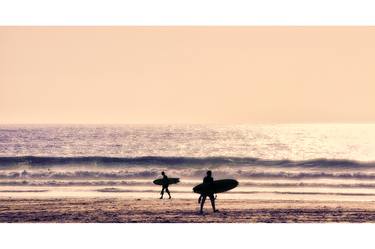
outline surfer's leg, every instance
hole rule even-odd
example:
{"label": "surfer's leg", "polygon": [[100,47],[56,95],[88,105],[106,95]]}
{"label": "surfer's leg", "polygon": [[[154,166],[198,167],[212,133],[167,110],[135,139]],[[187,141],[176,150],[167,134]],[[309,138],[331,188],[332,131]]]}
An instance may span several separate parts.
{"label": "surfer's leg", "polygon": [[161,194],[160,192],[161,196],[160,199],[162,199],[164,194],[164,187],[162,187]]}
{"label": "surfer's leg", "polygon": [[166,191],[169,196],[169,199],[171,199],[170,191],[169,191],[168,187],[166,187]]}
{"label": "surfer's leg", "polygon": [[209,197],[211,202],[212,207],[214,212],[215,212],[219,211],[215,208],[215,198],[213,194],[212,193]]}
{"label": "surfer's leg", "polygon": [[203,213],[203,207],[206,199],[206,195],[201,195],[200,199],[201,197],[200,208],[200,213]]}

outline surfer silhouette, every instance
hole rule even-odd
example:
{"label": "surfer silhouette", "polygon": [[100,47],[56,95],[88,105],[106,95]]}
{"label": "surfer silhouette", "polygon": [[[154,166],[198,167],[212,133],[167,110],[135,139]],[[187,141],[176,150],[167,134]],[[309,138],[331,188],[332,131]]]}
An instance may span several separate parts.
{"label": "surfer silhouette", "polygon": [[168,188],[169,184],[169,180],[167,176],[164,171],[160,174],[163,176],[162,186],[161,195],[160,199],[163,199],[164,191],[169,195],[169,199],[171,199],[171,197],[170,192]]}
{"label": "surfer silhouette", "polygon": [[[205,201],[207,197],[207,195],[210,199],[212,207],[214,212],[218,212],[218,211],[215,207],[215,201],[214,192],[212,191],[213,192],[208,192],[200,195],[199,200],[198,198],[198,203],[200,203],[200,211],[201,215],[203,212],[203,208]],[[204,176],[203,183],[206,184],[213,184],[214,180],[212,176],[212,172],[211,171],[207,171],[207,174],[205,178]]]}

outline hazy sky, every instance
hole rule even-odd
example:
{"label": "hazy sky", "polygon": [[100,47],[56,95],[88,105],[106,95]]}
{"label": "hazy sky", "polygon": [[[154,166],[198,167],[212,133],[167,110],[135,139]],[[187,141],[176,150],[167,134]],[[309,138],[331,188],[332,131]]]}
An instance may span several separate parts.
{"label": "hazy sky", "polygon": [[0,123],[230,123],[307,122],[375,122],[375,27],[75,27],[0,27]]}

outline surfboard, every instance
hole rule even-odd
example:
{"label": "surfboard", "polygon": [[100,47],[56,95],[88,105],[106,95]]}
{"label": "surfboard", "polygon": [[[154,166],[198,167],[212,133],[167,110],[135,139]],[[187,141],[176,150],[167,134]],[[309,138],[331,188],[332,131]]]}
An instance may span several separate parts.
{"label": "surfboard", "polygon": [[[168,183],[171,184],[176,184],[180,181],[179,178],[168,178]],[[160,178],[153,181],[153,183],[157,185],[163,185],[163,180],[164,179]]]}
{"label": "surfboard", "polygon": [[224,179],[220,180],[217,180],[210,184],[204,183],[198,185],[193,188],[193,192],[196,193],[202,194],[219,193],[226,192],[238,186],[238,181],[231,179]]}

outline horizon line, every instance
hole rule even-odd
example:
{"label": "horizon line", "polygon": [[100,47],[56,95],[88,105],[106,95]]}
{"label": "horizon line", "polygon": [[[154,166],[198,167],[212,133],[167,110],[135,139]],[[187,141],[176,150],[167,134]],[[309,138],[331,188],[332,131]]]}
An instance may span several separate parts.
{"label": "horizon line", "polygon": [[222,123],[218,122],[206,123],[205,122],[199,123],[180,123],[176,122],[164,123],[136,123],[138,122],[131,123],[133,122],[125,123],[77,123],[74,122],[70,123],[57,123],[53,122],[49,123],[1,123],[0,121],[0,125],[278,125],[291,124],[289,125],[296,124],[375,124],[375,121],[367,121],[365,122],[261,122],[241,123],[243,122],[235,123]]}

